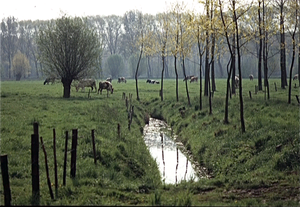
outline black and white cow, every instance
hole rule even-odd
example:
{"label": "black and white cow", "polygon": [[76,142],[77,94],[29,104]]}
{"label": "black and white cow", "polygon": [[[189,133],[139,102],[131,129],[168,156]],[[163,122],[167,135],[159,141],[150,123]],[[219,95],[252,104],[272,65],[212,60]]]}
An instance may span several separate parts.
{"label": "black and white cow", "polygon": [[118,79],[118,83],[124,82],[125,84],[127,82],[125,77],[119,77]]}
{"label": "black and white cow", "polygon": [[295,74],[293,78],[293,80],[297,80],[298,78],[298,74]]}
{"label": "black and white cow", "polygon": [[239,77],[237,76],[235,76],[235,88],[238,88],[239,86]]}
{"label": "black and white cow", "polygon": [[251,73],[249,76],[250,81],[253,81],[254,77],[253,73],[252,75]]}

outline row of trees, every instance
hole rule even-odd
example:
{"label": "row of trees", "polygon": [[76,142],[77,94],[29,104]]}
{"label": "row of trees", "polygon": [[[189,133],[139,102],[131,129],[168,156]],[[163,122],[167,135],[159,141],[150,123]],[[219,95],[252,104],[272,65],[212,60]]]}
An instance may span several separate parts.
{"label": "row of trees", "polygon": [[[85,77],[95,75],[101,78],[108,74],[114,78],[126,72],[119,69],[123,67],[123,59],[131,66],[130,76],[136,78],[136,85],[137,99],[139,100],[137,79],[142,75],[141,68],[146,68],[147,77],[152,77],[154,70],[152,61],[156,60],[157,66],[156,71],[160,72],[161,82],[161,100],[163,100],[163,83],[164,77],[169,77],[172,72],[176,79],[176,96],[178,101],[178,83],[179,77],[185,77],[191,73],[191,62],[200,67],[192,73],[200,76],[200,109],[202,109],[202,75],[204,75],[204,96],[208,97],[211,104],[211,95],[216,89],[215,80],[216,74],[215,63],[219,65],[219,70],[227,80],[227,90],[224,121],[228,124],[228,99],[235,90],[234,78],[237,74],[240,78],[239,85],[241,120],[242,131],[245,131],[243,112],[242,85],[242,78],[248,76],[250,72],[257,75],[259,90],[262,90],[262,77],[264,81],[266,97],[270,97],[268,79],[278,66],[280,67],[281,87],[285,89],[287,85],[287,64],[290,63],[289,76],[289,104],[290,102],[291,81],[296,51],[296,32],[298,32],[298,20],[299,0],[259,0],[249,3],[233,0],[206,0],[202,3],[205,9],[203,14],[187,11],[184,3],[171,5],[168,11],[154,16],[135,11],[128,12],[122,17],[114,16],[102,17],[98,16],[85,18],[64,16],[60,19],[43,22],[38,21],[30,24],[22,22],[18,25],[14,18],[8,18],[6,22],[2,21],[1,28],[2,50],[1,54],[4,61],[1,66],[11,79],[13,67],[11,60],[18,50],[34,63],[37,77],[40,70],[49,75],[54,75],[60,77],[64,86],[64,97],[70,97],[70,86],[72,81]],[[258,65],[251,65],[252,69],[246,68],[246,62],[250,60]],[[190,101],[187,82],[185,83],[188,103],[190,106]],[[106,75],[101,65],[105,60]],[[275,59],[279,54],[279,62],[269,60]],[[287,62],[286,54],[292,52]],[[42,70],[37,69],[39,65]],[[227,68],[223,69],[226,64]]]}
{"label": "row of trees", "polygon": [[[135,68],[132,64],[132,61],[137,61],[138,57],[136,43],[140,34],[138,27],[140,11],[128,11],[122,16],[111,15],[109,16],[93,16],[87,17],[90,26],[96,27],[101,43],[103,53],[101,57],[99,55],[97,78],[111,76],[115,78],[119,75],[131,77],[135,77]],[[9,17],[2,20],[1,25],[1,75],[2,79],[11,79],[16,77],[12,67],[13,56],[19,51],[26,56],[30,64],[30,69],[25,76],[36,78],[43,76],[42,71],[43,66],[38,59],[38,50],[35,39],[40,29],[45,27],[49,21],[19,21],[13,17]],[[270,75],[277,76],[283,74],[282,78],[283,88],[287,85],[285,74],[288,72],[286,68],[291,62],[292,52],[292,40],[289,30],[293,26],[289,23],[294,19],[292,12],[291,1],[275,0],[265,2],[265,12],[268,31],[268,47]],[[259,17],[258,12],[262,17],[262,0],[257,0],[246,10],[244,16],[239,20],[239,24],[249,26],[241,28],[241,32],[245,34],[251,31],[251,35],[243,46],[242,55],[243,61],[242,69],[245,77],[252,73],[258,78],[260,89],[262,89],[261,78],[261,74],[254,63],[258,61],[259,45]],[[170,17],[165,20],[170,22],[167,24],[173,27],[177,24],[184,24],[189,21],[190,16],[194,16],[198,22],[194,21],[194,25],[191,24],[185,25],[197,32],[197,24],[201,24],[199,31],[202,36],[199,42],[203,43],[203,31],[204,27],[209,21],[204,20],[205,14],[197,14],[192,11],[186,11],[184,3],[177,8],[181,16],[181,22],[177,22],[176,18],[169,15],[174,12],[176,5],[171,5],[167,12],[163,14],[154,15],[143,14],[143,19],[148,19],[141,24],[147,24],[146,27],[158,36],[163,31],[160,27],[164,26],[160,22],[165,14]],[[211,71],[215,77],[226,77],[226,70],[225,66],[230,56],[229,52],[226,48],[226,42],[224,36],[220,34],[214,38],[215,44],[213,62],[211,63],[215,69]],[[150,78],[153,77],[160,77],[162,60],[157,52],[149,56],[146,52],[142,57],[139,75]],[[197,35],[194,35],[189,52],[185,59],[186,71],[187,75],[196,75],[200,76],[198,69],[200,58],[198,54],[199,50],[196,41]],[[173,63],[175,61],[170,48],[166,48],[165,64],[165,78],[176,77],[176,73]],[[214,5],[210,12],[214,17],[209,24],[216,27],[209,30],[218,32],[221,21],[218,9],[218,1],[214,0],[204,4]],[[122,57],[122,66],[111,71],[109,66],[106,64],[107,60],[112,55],[117,55]],[[182,70],[177,70],[179,77],[183,77],[184,75]],[[167,46],[173,44],[169,37]],[[176,58],[176,63],[181,64],[180,58]],[[223,3],[228,6],[230,1]],[[204,70],[202,75],[204,75],[208,67]],[[207,84],[204,91],[207,93]],[[210,32],[212,36],[216,33]],[[214,82],[211,87],[215,87]],[[174,27],[170,32],[174,31]],[[204,5],[199,4],[199,7]]]}

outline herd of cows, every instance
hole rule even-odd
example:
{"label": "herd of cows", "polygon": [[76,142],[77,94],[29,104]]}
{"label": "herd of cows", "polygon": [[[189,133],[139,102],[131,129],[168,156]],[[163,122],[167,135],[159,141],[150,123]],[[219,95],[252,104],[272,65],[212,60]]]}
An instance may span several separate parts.
{"label": "herd of cows", "polygon": [[[97,91],[97,87],[96,80],[94,79],[84,79],[80,80],[72,86],[75,86],[77,93],[81,87],[81,90],[83,90],[87,87],[91,87],[92,92],[95,88],[99,95],[99,91],[101,95],[102,94],[102,90],[107,90],[107,97],[109,93],[109,91],[112,95],[114,89],[111,82],[112,82],[112,78],[108,78],[104,81],[100,81],[98,87],[98,91]],[[44,85],[49,83],[54,84],[57,79],[58,81],[58,78],[52,77],[48,78],[46,78],[44,82]],[[125,77],[119,77],[118,79],[118,83],[122,83],[122,82],[126,83],[127,82]]]}
{"label": "herd of cows", "polygon": [[[97,91],[96,80],[94,79],[83,79],[74,85],[76,89],[77,93],[80,88],[82,89],[80,90],[84,90],[86,86],[87,87],[91,87],[92,91],[93,91],[95,87],[95,91]],[[111,82],[112,82],[112,78],[108,78],[104,81],[101,81],[99,82],[98,93],[102,94],[102,90],[107,90],[107,97],[110,91],[111,95],[112,94],[114,89]],[[190,83],[194,82],[198,82],[198,77],[196,76],[190,75],[192,76],[185,76],[187,77],[182,80],[185,81],[190,80]],[[44,84],[55,83],[56,80],[58,80],[57,78],[51,77],[45,79]],[[146,83],[153,84],[159,84],[159,81],[152,80],[147,78]],[[127,82],[125,77],[119,77],[117,83],[125,83]],[[237,74],[235,77],[235,87],[237,88],[239,85],[239,77]],[[249,77],[250,81],[253,81],[254,77],[253,74],[250,74]],[[298,78],[298,74],[296,74],[295,76],[294,74],[293,80],[297,80]]]}

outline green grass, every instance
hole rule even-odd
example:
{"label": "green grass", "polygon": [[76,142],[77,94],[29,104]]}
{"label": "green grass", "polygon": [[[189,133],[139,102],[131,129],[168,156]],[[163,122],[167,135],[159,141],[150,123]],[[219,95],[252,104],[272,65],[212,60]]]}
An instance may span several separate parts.
{"label": "green grass", "polygon": [[[188,83],[191,101],[191,107],[187,102],[184,82],[179,79],[179,102],[176,101],[175,90],[175,80],[164,80],[164,102],[159,97],[160,84],[146,84],[146,80],[139,80],[139,93],[140,101],[136,100],[135,80],[128,80],[126,84],[113,82],[114,93],[106,97],[106,90],[102,95],[92,92],[88,99],[88,89],[83,92],[78,92],[72,87],[70,99],[62,98],[63,89],[61,84],[43,85],[43,81],[11,81],[1,82],[1,155],[7,154],[12,201],[11,205],[31,205],[31,145],[30,141],[34,122],[39,122],[39,134],[43,139],[46,148],[51,182],[54,184],[53,128],[56,132],[56,148],[59,186],[57,196],[51,200],[47,184],[43,149],[39,150],[41,205],[169,205],[190,206],[194,205],[231,206],[262,206],[275,205],[282,206],[299,205],[299,108],[295,96],[299,94],[299,88],[292,87],[292,104],[287,104],[288,89],[279,89],[275,92],[274,81],[279,87],[280,79],[270,79],[270,99],[266,100],[263,92],[254,93],[255,81],[243,80],[244,113],[246,132],[241,132],[238,95],[233,95],[229,102],[229,124],[224,125],[225,79],[217,79],[217,89],[212,100],[212,110],[213,114],[209,115],[208,98],[203,96],[203,109],[199,111],[199,84]],[[197,182],[183,182],[177,186],[173,185],[164,185],[160,180],[158,169],[143,141],[142,130],[145,123],[145,118],[148,114],[154,117],[164,119],[172,128],[174,133],[201,166],[205,167],[212,179],[201,179]],[[71,149],[72,129],[78,129],[77,163],[76,178],[70,179],[70,152],[68,152],[67,185],[62,187],[65,135],[65,131],[69,132],[68,150]],[[134,106],[134,114],[131,129],[128,130],[127,108],[122,97],[123,91],[128,98],[130,94],[134,95],[130,103]],[[97,157],[97,165],[94,164],[91,135],[91,129],[95,130]],[[4,203],[2,178],[0,184],[0,204]],[[184,106],[186,111],[183,116],[178,110]],[[117,125],[119,124],[122,136],[118,137]],[[249,98],[249,91],[252,91],[252,99]]]}

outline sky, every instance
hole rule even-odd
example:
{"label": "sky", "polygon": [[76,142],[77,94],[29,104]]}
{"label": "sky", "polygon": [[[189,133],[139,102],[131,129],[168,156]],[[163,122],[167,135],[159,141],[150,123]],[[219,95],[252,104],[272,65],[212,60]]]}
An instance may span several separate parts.
{"label": "sky", "polygon": [[[172,3],[176,3],[177,2],[181,3],[183,0],[83,0],[79,1],[73,0],[48,0],[44,1],[40,0],[2,0],[0,8],[0,15],[1,20],[8,17],[16,17],[19,21],[24,20],[47,20],[59,18],[64,14],[71,16],[92,16],[96,15],[105,16],[111,15],[113,14],[123,16],[124,13],[131,10],[138,10],[145,14],[145,13],[154,14],[162,12],[167,11],[168,6]],[[184,2],[189,9],[196,9],[201,7],[197,0],[184,0]]]}

